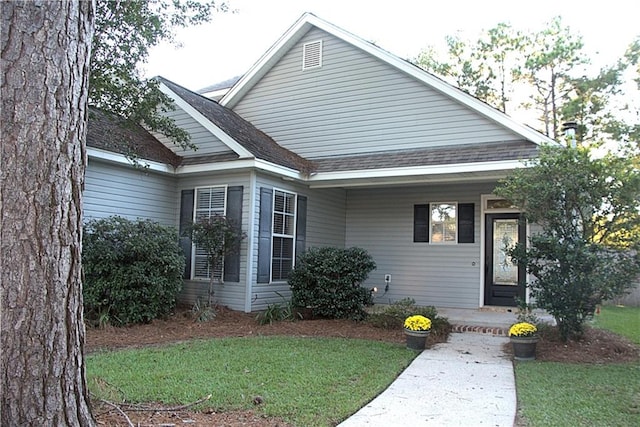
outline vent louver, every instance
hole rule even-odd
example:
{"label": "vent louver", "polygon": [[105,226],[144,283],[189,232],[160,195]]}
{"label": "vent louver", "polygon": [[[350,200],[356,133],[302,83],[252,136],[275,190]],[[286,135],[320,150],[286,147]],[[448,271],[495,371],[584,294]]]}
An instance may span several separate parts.
{"label": "vent louver", "polygon": [[310,42],[303,45],[303,60],[302,69],[305,70],[322,67],[322,40],[317,40],[319,41]]}

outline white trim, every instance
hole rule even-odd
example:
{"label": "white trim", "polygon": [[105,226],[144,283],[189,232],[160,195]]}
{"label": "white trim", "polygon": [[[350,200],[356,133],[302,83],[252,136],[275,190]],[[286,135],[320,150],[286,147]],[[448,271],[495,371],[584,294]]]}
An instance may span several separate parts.
{"label": "white trim", "polygon": [[[518,209],[485,209],[487,199],[498,199],[499,197],[493,194],[481,194],[480,225],[480,267],[479,306],[480,308],[484,307],[486,280],[486,258],[485,260],[486,252],[485,246],[486,244],[486,215],[496,213],[522,213],[522,211]],[[528,284],[530,280],[530,274],[525,274],[525,300],[528,304],[530,300]],[[527,244],[530,236],[530,225],[527,221],[524,239]]]}
{"label": "white trim", "polygon": [[[293,269],[295,265],[296,253],[295,255],[296,243],[296,235],[297,217],[298,213],[297,209],[298,193],[296,192],[276,187],[272,187],[272,198],[271,221],[271,238],[270,261],[269,284],[278,284],[287,282],[287,280],[280,279],[273,281],[273,247],[274,237],[287,238],[291,238],[292,242],[292,264],[291,268]],[[281,193],[294,195],[293,207],[294,211],[293,220],[293,235],[281,234],[276,234],[274,231],[274,221],[276,205],[275,200],[276,196],[276,192],[281,192]]]}
{"label": "white trim", "polygon": [[242,159],[232,161],[217,163],[208,163],[180,166],[176,168],[176,174],[178,175],[198,173],[235,170],[252,168],[271,173],[295,180],[304,181],[305,177],[299,172],[293,169],[282,166],[266,161],[258,159]]}
{"label": "white trim", "polygon": [[295,43],[299,41],[312,27],[316,27],[364,51],[427,85],[492,120],[504,126],[524,138],[539,145],[546,143],[557,145],[558,142],[535,130],[514,120],[505,114],[472,96],[414,65],[340,28],[309,13],[304,13],[292,27],[279,38],[276,42],[249,70],[220,101],[220,104],[232,109],[244,96]]}
{"label": "white trim", "polygon": [[258,215],[256,211],[257,197],[257,180],[255,171],[250,171],[249,190],[249,205],[247,243],[247,255],[245,284],[245,312],[250,314],[252,307],[253,279],[254,261],[254,250],[257,257],[257,247],[255,246],[256,236],[256,219]]}
{"label": "white trim", "polygon": [[171,98],[172,98],[176,105],[188,114],[201,125],[204,127],[237,154],[242,158],[254,158],[253,154],[236,141],[225,132],[213,123],[164,84],[161,81],[159,86],[161,91]]}
{"label": "white trim", "polygon": [[[313,41],[303,44],[302,65],[302,71],[305,71],[320,68],[322,67],[323,51],[323,43],[322,39]],[[317,62],[312,65],[308,65],[310,58]]]}
{"label": "white trim", "polygon": [[[134,163],[125,155],[101,149],[91,147],[87,147],[87,155],[91,158],[98,159],[110,162],[133,167]],[[163,163],[145,159],[136,159],[146,170],[150,170],[156,172],[171,174],[175,174],[175,167]]]}
{"label": "white trim", "polygon": [[524,167],[526,166],[519,160],[507,160],[505,161],[499,161],[475,163],[467,163],[421,166],[375,169],[357,170],[333,172],[320,172],[308,178],[308,183],[319,183],[324,181],[337,180],[365,179],[378,178],[418,176],[420,175],[453,174],[475,172],[483,172],[509,170]]}

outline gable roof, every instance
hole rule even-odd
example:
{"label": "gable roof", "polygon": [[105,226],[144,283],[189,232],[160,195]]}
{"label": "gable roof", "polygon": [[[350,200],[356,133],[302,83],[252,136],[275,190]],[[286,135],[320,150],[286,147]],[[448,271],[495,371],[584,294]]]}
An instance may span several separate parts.
{"label": "gable roof", "polygon": [[146,160],[154,161],[174,166],[178,166],[181,162],[181,158],[159,141],[143,127],[137,124],[129,122],[123,118],[90,106],[86,140],[87,146]]}
{"label": "gable roof", "polygon": [[[315,169],[314,163],[279,145],[270,137],[234,112],[215,101],[200,95],[162,77],[155,77],[166,88],[165,90],[179,105],[203,124],[233,151],[237,154],[237,158],[249,158],[254,157],[281,166],[293,169],[305,174],[311,174]],[[189,160],[190,164],[210,162],[214,159],[209,156],[198,159],[198,157]],[[221,160],[232,160],[227,156]],[[206,121],[210,123],[202,123]]]}
{"label": "gable roof", "polygon": [[523,138],[537,144],[547,143],[556,144],[554,140],[533,129],[514,120],[507,115],[428,72],[411,63],[396,56],[310,13],[305,13],[252,67],[220,100],[220,104],[229,108],[234,108],[247,92],[263,78],[268,72],[302,37],[314,27],[322,30],[362,50],[439,92],[449,97],[493,121],[507,128]]}

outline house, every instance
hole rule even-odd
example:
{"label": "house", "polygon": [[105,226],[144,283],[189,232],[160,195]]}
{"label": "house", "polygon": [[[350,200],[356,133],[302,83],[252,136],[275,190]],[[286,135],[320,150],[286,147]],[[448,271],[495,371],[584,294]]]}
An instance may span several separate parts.
{"label": "house", "polygon": [[[149,147],[137,156],[147,164],[145,169],[131,167],[125,151],[99,139],[106,134],[90,133],[84,206],[85,218],[113,215],[148,218],[180,228],[199,217],[219,212],[238,221],[247,235],[237,256],[227,258],[214,292],[220,303],[247,312],[263,309],[288,294],[287,275],[295,264],[295,256],[313,246],[363,247],[374,257],[377,267],[363,286],[380,289],[374,299],[382,304],[411,296],[418,304],[458,308],[515,305],[514,296],[525,297],[525,273],[506,258],[504,247],[526,237],[528,227],[518,222],[519,212],[492,194],[498,180],[537,154],[540,145],[552,140],[417,67],[313,15],[305,13],[217,102],[160,77],[160,88],[174,100],[176,109],[168,114],[190,134],[197,151],[182,150],[160,135],[151,135],[143,129],[131,130],[136,136],[111,134],[109,138],[143,139]],[[205,257],[185,238],[181,239],[188,261],[182,300],[187,303],[206,296],[209,274]]]}

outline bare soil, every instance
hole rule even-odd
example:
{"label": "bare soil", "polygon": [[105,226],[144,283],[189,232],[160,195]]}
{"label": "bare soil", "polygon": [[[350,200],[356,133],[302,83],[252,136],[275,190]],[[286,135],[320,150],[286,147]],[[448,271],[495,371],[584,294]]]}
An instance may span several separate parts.
{"label": "bare soil", "polygon": [[[321,319],[260,325],[256,320],[256,315],[239,312],[219,307],[216,318],[207,322],[195,322],[189,310],[179,310],[166,320],[156,320],[149,324],[120,328],[87,329],[86,350],[90,352],[107,349],[135,348],[173,343],[202,338],[276,335],[315,337],[328,337],[356,338],[399,343],[406,341],[402,329],[394,330],[376,328],[366,323],[346,320]],[[554,330],[546,331],[537,346],[537,359],[573,363],[622,363],[640,359],[640,348],[623,338],[603,330],[588,328],[582,341],[560,342]],[[281,419],[265,417],[257,407],[255,411],[243,411],[223,412],[165,408],[160,404],[149,403],[148,406],[162,410],[138,411],[122,408],[134,426],[166,426],[293,427]],[[119,411],[97,400],[94,404],[94,413],[99,426],[129,426],[128,422]],[[439,336],[431,336],[431,344],[442,340]],[[505,351],[510,352],[510,347],[505,346]]]}

